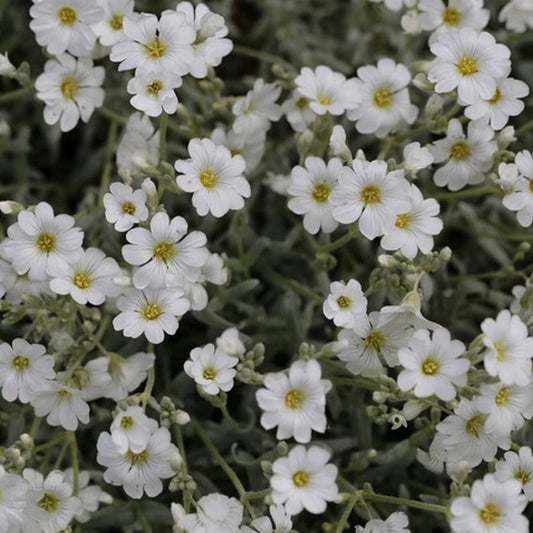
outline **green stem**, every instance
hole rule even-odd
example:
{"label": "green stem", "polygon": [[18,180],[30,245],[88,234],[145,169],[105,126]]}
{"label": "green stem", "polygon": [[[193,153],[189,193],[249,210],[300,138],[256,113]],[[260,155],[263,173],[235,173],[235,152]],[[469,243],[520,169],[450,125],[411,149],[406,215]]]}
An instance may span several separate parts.
{"label": "green stem", "polygon": [[445,201],[448,200],[452,201],[465,198],[469,198],[478,196],[482,196],[490,194],[497,194],[498,191],[491,185],[470,189],[454,192],[447,192],[437,193],[431,196],[436,199]]}
{"label": "green stem", "polygon": [[346,244],[352,240],[357,238],[360,234],[355,230],[351,230],[341,237],[329,244],[321,247],[321,251],[326,252],[331,252],[338,249],[343,247]]}
{"label": "green stem", "polygon": [[447,509],[445,506],[423,502],[417,500],[413,500],[405,498],[383,495],[365,491],[361,491],[361,496],[364,500],[393,505],[404,506],[418,509],[429,512],[433,512],[447,514]]}
{"label": "green stem", "polygon": [[79,461],[77,441],[75,433],[71,431],[70,436],[70,444],[71,458],[73,473],[73,494],[77,496],[79,489]]}
{"label": "green stem", "polygon": [[33,421],[32,424],[29,435],[34,441],[38,431],[42,418],[36,416]]}
{"label": "green stem", "polygon": [[165,161],[166,157],[166,146],[167,136],[168,120],[168,116],[164,111],[161,115],[160,121],[159,138],[160,136],[159,155],[159,162]]}
{"label": "green stem", "polygon": [[356,498],[351,498],[348,503],[339,521],[335,530],[335,533],[342,533],[344,530],[348,522],[348,520],[356,503]]}
{"label": "green stem", "polygon": [[[194,422],[194,428],[199,437],[212,456],[222,469],[230,480],[235,488],[241,499],[244,498],[247,492],[235,472],[216,448],[206,432],[198,422]],[[249,504],[245,500],[244,503],[248,509],[252,517],[254,517],[255,513]]]}
{"label": "green stem", "polygon": [[234,44],[233,48],[233,52],[239,55],[250,57],[269,63],[275,64],[279,64],[285,67],[287,70],[291,71],[295,70],[291,63],[279,57],[269,53],[260,50],[247,47],[242,45]]}
{"label": "green stem", "polygon": [[261,269],[262,275],[268,280],[277,285],[290,288],[295,292],[319,304],[323,303],[324,299],[322,296],[316,293],[297,281],[277,273],[269,268],[265,267]]}
{"label": "green stem", "polygon": [[96,108],[96,112],[105,118],[112,121],[124,126],[127,122],[127,119],[126,119],[119,114],[107,108],[103,107]]}
{"label": "green stem", "polygon": [[34,87],[32,83],[26,86],[1,95],[0,96],[0,105],[22,97],[30,93]]}
{"label": "green stem", "polygon": [[64,441],[65,439],[69,434],[66,431],[58,436],[49,441],[36,446],[35,445],[34,452],[35,453],[36,453],[47,449],[53,447],[57,444]]}
{"label": "green stem", "polygon": [[146,405],[148,401],[148,399],[151,395],[155,381],[155,372],[154,367],[153,367],[149,369],[146,383],[145,388],[142,395],[143,397],[142,403],[144,408],[146,408]]}
{"label": "green stem", "polygon": [[113,165],[113,156],[115,152],[115,148],[118,129],[118,124],[116,121],[112,121],[109,129],[105,148],[103,169],[100,180],[99,197],[98,205],[102,204],[104,194],[108,191]]}

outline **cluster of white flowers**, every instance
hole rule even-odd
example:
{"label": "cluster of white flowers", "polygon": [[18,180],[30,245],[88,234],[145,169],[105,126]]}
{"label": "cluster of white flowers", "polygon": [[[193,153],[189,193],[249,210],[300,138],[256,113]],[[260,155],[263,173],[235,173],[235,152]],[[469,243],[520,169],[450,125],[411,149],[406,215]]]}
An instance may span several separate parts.
{"label": "cluster of white flowers", "polygon": [[[231,42],[228,31],[247,34],[249,21],[239,19],[226,2],[218,3],[227,20],[203,3],[182,1],[158,14],[136,11],[135,0],[32,0],[29,25],[47,60],[34,80],[26,65],[13,66],[7,53],[0,55],[0,76],[25,85],[0,101],[31,94],[44,103],[44,123],[60,127],[47,143],[97,114],[110,122],[100,184],[60,200],[34,201],[49,185],[22,169],[23,187],[0,205],[1,214],[14,217],[0,231],[0,391],[7,446],[0,448],[0,533],[61,533],[94,518],[101,504],[114,502],[102,486],[135,500],[178,493],[154,508],[175,533],[290,533],[320,522],[323,532],[410,533],[405,512],[384,513],[375,503],[440,513],[439,530],[448,522],[453,533],[527,533],[527,504],[533,501],[533,454],[530,442],[533,413],[533,291],[529,227],[533,225],[533,150],[508,148],[533,125],[509,126],[529,106],[526,68],[512,70],[513,38],[533,28],[532,0],[511,0],[498,11],[484,0],[374,0],[357,11],[362,21],[384,13],[408,34],[398,58],[391,57],[402,35],[387,35],[384,50],[362,61],[328,60],[329,54],[305,54],[300,64]],[[214,69],[233,51],[273,66],[241,81],[239,94],[230,96]],[[421,483],[403,484],[406,467],[442,478],[425,494]],[[149,509],[142,501],[122,507],[150,532]],[[459,228],[479,244],[459,243],[467,258],[451,258],[451,247]],[[499,268],[469,275],[470,265],[481,268],[480,248]],[[523,285],[493,288],[483,281],[518,276]],[[0,158],[11,134],[2,110],[0,125]],[[473,207],[456,201],[492,195],[475,216]],[[298,33],[310,13],[293,3],[302,20],[281,30]],[[209,475],[213,464],[231,481],[231,491]],[[389,479],[400,487],[397,495],[375,493],[375,484],[387,486]],[[388,428],[405,440],[379,450]],[[25,133],[6,153],[26,156]],[[471,311],[448,302],[464,294]],[[269,140],[288,133],[291,140],[279,147]],[[121,101],[129,116],[103,104]],[[81,441],[78,434],[93,431],[95,442]],[[374,443],[370,422],[382,425]],[[496,246],[501,235],[510,246]],[[293,57],[292,43],[282,54]]]}

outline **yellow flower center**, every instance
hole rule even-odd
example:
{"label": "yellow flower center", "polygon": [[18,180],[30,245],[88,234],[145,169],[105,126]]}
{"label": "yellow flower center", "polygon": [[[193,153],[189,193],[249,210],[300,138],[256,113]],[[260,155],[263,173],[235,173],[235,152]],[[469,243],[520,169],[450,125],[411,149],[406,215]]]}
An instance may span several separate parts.
{"label": "yellow flower center", "polygon": [[429,376],[433,376],[438,373],[440,366],[439,361],[434,358],[430,356],[425,359],[422,364],[421,368],[424,375]]}
{"label": "yellow flower center", "polygon": [[68,379],[65,384],[69,385],[81,390],[89,383],[90,377],[88,371],[82,367],[77,367]]}
{"label": "yellow flower center", "polygon": [[292,389],[286,394],[285,399],[285,404],[288,408],[293,409],[298,409],[301,405],[305,399],[305,395],[303,391],[299,389]]}
{"label": "yellow flower center", "polygon": [[167,48],[167,46],[157,37],[148,43],[144,45],[145,52],[151,60],[155,60],[159,59],[165,55]]}
{"label": "yellow flower center", "polygon": [[469,144],[463,141],[459,141],[451,146],[450,151],[450,158],[457,160],[464,160],[468,158],[471,154],[471,149]]}
{"label": "yellow flower center", "polygon": [[124,214],[133,215],[136,211],[136,207],[134,203],[130,201],[126,201],[122,204],[121,209]]}
{"label": "yellow flower center", "polygon": [[336,301],[339,307],[339,308],[344,309],[348,308],[351,304],[351,300],[349,297],[342,295],[344,296],[339,296]]}
{"label": "yellow flower center", "polygon": [[459,11],[455,8],[451,7],[446,7],[443,13],[443,21],[445,25],[450,26],[457,26],[461,19],[461,15]]}
{"label": "yellow flower center", "polygon": [[395,226],[399,228],[400,229],[407,229],[411,226],[412,222],[411,214],[409,213],[404,213],[399,215],[398,214],[395,224]]}
{"label": "yellow flower center", "polygon": [[317,97],[317,99],[318,103],[325,106],[330,105],[332,101],[330,97],[328,95],[324,94],[319,94]]}
{"label": "yellow flower center", "polygon": [[479,512],[479,517],[482,523],[489,526],[494,525],[498,523],[501,515],[500,509],[496,505],[492,503],[487,503]]}
{"label": "yellow flower center", "polygon": [[72,395],[70,391],[64,389],[60,389],[62,390],[57,391],[57,395],[62,399],[67,399],[71,398]]}
{"label": "yellow flower center", "polygon": [[18,355],[13,359],[12,364],[12,366],[17,370],[25,370],[29,368],[30,366],[30,360],[24,356]]}
{"label": "yellow flower center", "polygon": [[308,472],[303,470],[298,470],[292,477],[293,482],[296,487],[301,488],[302,488],[308,485],[310,481],[310,475]]}
{"label": "yellow flower center", "polygon": [[176,253],[175,247],[172,243],[163,241],[156,244],[153,249],[153,257],[158,260],[162,262],[166,263],[174,257]]}
{"label": "yellow flower center", "polygon": [[49,253],[54,251],[56,247],[56,239],[54,234],[48,232],[44,232],[39,234],[36,240],[36,246],[40,252],[45,253]]}
{"label": "yellow flower center", "polygon": [[159,80],[153,80],[147,87],[147,91],[149,94],[156,95],[163,89],[163,83]]}
{"label": "yellow flower center", "polygon": [[497,393],[495,396],[495,403],[498,405],[504,405],[508,403],[509,397],[510,396],[509,389],[508,387],[502,387]]}
{"label": "yellow flower center", "polygon": [[301,110],[306,109],[308,106],[308,99],[304,97],[302,97],[295,101],[295,107]]}
{"label": "yellow flower center", "polygon": [[497,103],[501,100],[502,95],[500,90],[501,89],[497,88],[493,96],[488,100],[486,101],[490,104],[493,105]]}
{"label": "yellow flower center", "polygon": [[365,205],[373,205],[377,204],[381,202],[382,194],[380,186],[370,184],[364,187],[361,192],[360,197]]}
{"label": "yellow flower center", "polygon": [[216,378],[217,372],[213,367],[206,367],[203,371],[203,378],[207,380],[212,380]]}
{"label": "yellow flower center", "polygon": [[484,424],[484,418],[482,414],[478,414],[467,421],[465,425],[465,429],[468,434],[478,438],[481,430]]}
{"label": "yellow flower center", "polygon": [[494,349],[496,353],[496,357],[498,361],[504,361],[506,358],[506,353],[503,345],[502,344],[497,342],[498,343],[494,343]]}
{"label": "yellow flower center", "polygon": [[370,349],[377,352],[381,350],[385,342],[385,336],[381,331],[377,330],[372,330],[367,336],[364,341],[363,344],[364,349]]}
{"label": "yellow flower center", "polygon": [[390,108],[393,102],[393,92],[386,88],[382,88],[375,91],[373,97],[373,101],[376,106],[381,109],[385,109]]}
{"label": "yellow flower center", "polygon": [[60,8],[58,12],[58,16],[62,24],[69,26],[71,26],[76,23],[78,19],[77,12],[71,7],[66,6],[61,8]]}
{"label": "yellow flower center", "polygon": [[525,485],[529,483],[531,479],[531,472],[527,472],[522,470],[519,470],[514,473],[514,478],[521,482],[522,485]]}
{"label": "yellow flower center", "polygon": [[49,513],[53,513],[58,509],[59,505],[59,499],[55,496],[46,492],[41,499],[37,502],[37,506]]}
{"label": "yellow flower center", "polygon": [[148,451],[147,450],[143,450],[143,451],[139,453],[135,453],[130,450],[126,451],[126,456],[132,466],[144,464],[148,461],[149,455]]}
{"label": "yellow flower center", "polygon": [[464,55],[461,59],[456,65],[458,71],[464,76],[470,76],[477,73],[479,71],[477,59]]}
{"label": "yellow flower center", "polygon": [[120,427],[124,429],[128,429],[135,425],[134,419],[130,416],[127,415],[123,417],[120,423]]}
{"label": "yellow flower center", "polygon": [[217,183],[218,179],[217,175],[213,168],[209,167],[204,169],[200,172],[199,177],[201,183],[205,188],[210,189],[215,187]]}
{"label": "yellow flower center", "polygon": [[328,200],[330,193],[330,189],[324,182],[319,184],[315,185],[312,192],[312,196],[314,200],[318,203],[324,203]]}
{"label": "yellow flower center", "polygon": [[82,289],[86,289],[90,286],[92,281],[90,276],[85,272],[76,272],[73,277],[72,279],[73,283],[77,288]]}
{"label": "yellow flower center", "polygon": [[123,16],[119,15],[114,15],[110,20],[109,22],[109,26],[115,31],[120,31],[123,27]]}
{"label": "yellow flower center", "polygon": [[79,83],[72,77],[70,76],[63,79],[60,86],[60,90],[64,98],[70,100],[74,99],[77,93],[79,88]]}
{"label": "yellow flower center", "polygon": [[144,318],[145,319],[150,321],[153,320],[157,319],[162,313],[162,311],[159,305],[152,303],[148,303],[143,309],[141,313]]}

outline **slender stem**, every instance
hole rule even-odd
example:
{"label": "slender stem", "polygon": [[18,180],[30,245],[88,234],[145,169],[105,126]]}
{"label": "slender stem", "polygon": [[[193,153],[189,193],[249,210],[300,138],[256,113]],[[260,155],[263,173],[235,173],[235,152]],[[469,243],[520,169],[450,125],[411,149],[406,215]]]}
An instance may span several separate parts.
{"label": "slender stem", "polygon": [[323,303],[324,299],[322,296],[316,293],[297,281],[277,273],[269,268],[265,267],[261,269],[262,275],[267,279],[277,285],[281,285],[283,287],[288,287],[297,293],[319,304]]}
{"label": "slender stem", "polygon": [[115,152],[115,148],[118,129],[118,125],[117,121],[113,120],[109,128],[104,157],[104,164],[100,180],[99,197],[98,205],[102,204],[104,194],[106,193],[109,187],[110,179],[113,167],[113,155]]}
{"label": "slender stem", "polygon": [[355,231],[351,231],[350,231],[336,240],[329,244],[321,247],[321,250],[325,252],[331,252],[338,249],[343,247],[346,244],[352,240],[357,238],[360,235]]}
{"label": "slender stem", "polygon": [[[206,432],[198,422],[194,422],[194,428],[201,440],[212,456],[229,478],[235,488],[241,499],[244,498],[247,492],[235,472],[216,448]],[[248,510],[253,518],[255,514],[249,503],[245,499],[243,503],[244,503],[248,509]]]}
{"label": "slender stem", "polygon": [[121,125],[126,125],[127,121],[126,119],[119,114],[114,111],[104,107],[100,107],[96,109],[97,113],[106,118]]}
{"label": "slender stem", "polygon": [[30,431],[29,436],[34,440],[38,432],[42,418],[36,416],[33,421]]}
{"label": "slender stem", "polygon": [[64,441],[68,434],[69,433],[65,432],[63,433],[49,441],[36,446],[35,447],[33,451],[36,453],[55,446],[57,444]]}
{"label": "slender stem", "polygon": [[34,87],[32,83],[28,85],[20,88],[9,92],[4,94],[0,94],[0,105],[22,97],[30,93]]}
{"label": "slender stem", "polygon": [[342,533],[344,530],[348,522],[348,520],[356,503],[356,498],[351,498],[348,503],[339,521],[335,530],[335,533]]}
{"label": "slender stem", "polygon": [[160,163],[166,159],[166,148],[167,134],[168,120],[168,116],[164,111],[161,115],[160,121],[159,138],[160,136],[159,155],[159,161]]}
{"label": "slender stem", "polygon": [[494,186],[491,185],[483,187],[479,187],[456,192],[447,192],[437,193],[433,195],[433,198],[440,200],[451,200],[451,201],[465,198],[469,198],[478,196],[482,196],[492,194],[497,194],[497,191]]}
{"label": "slender stem", "polygon": [[78,448],[76,436],[74,432],[70,432],[70,444],[71,458],[73,473],[73,494],[77,496],[79,489],[79,465]]}
{"label": "slender stem", "polygon": [[144,391],[143,392],[143,401],[142,399],[143,406],[145,409],[148,399],[151,395],[152,390],[155,382],[155,372],[154,367],[153,367],[149,369],[148,373],[147,380]]}
{"label": "slender stem", "polygon": [[250,491],[245,494],[241,499],[242,502],[246,502],[254,500],[263,498],[271,493],[271,488],[269,487],[258,491]]}
{"label": "slender stem", "polygon": [[426,511],[447,514],[447,509],[445,506],[423,502],[404,498],[378,494],[361,490],[361,497],[365,500],[394,505],[401,505]]}
{"label": "slender stem", "polygon": [[245,56],[254,58],[265,62],[275,64],[279,64],[283,66],[288,70],[294,70],[294,67],[287,61],[282,58],[266,52],[260,50],[247,47],[242,45],[234,44],[233,48],[233,52],[237,54]]}
{"label": "slender stem", "polygon": [[[185,478],[188,474],[188,466],[185,447],[184,444],[183,433],[180,425],[176,423],[173,425],[174,429],[174,434],[178,447],[182,461],[181,466],[181,470]],[[186,513],[190,512],[190,505],[191,503],[190,498],[191,494],[187,491],[183,491],[183,506]]]}

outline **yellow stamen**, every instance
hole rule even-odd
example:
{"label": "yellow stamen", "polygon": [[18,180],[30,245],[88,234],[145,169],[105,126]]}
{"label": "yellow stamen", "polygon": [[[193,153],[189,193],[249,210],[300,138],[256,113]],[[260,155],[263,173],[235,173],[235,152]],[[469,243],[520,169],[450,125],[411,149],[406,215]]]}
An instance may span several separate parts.
{"label": "yellow stamen", "polygon": [[162,313],[162,311],[159,305],[151,303],[148,303],[143,309],[141,313],[144,319],[151,321],[152,320],[156,320]]}
{"label": "yellow stamen", "polygon": [[70,76],[68,76],[62,80],[60,87],[60,91],[65,99],[70,100],[74,99],[78,91],[79,87],[77,80]]}
{"label": "yellow stamen", "polygon": [[450,158],[457,160],[464,160],[468,158],[471,154],[471,149],[469,144],[463,141],[460,141],[451,146],[450,151]]}
{"label": "yellow stamen", "polygon": [[332,101],[330,97],[327,95],[323,94],[319,94],[317,97],[317,99],[318,103],[325,106],[330,105]]}
{"label": "yellow stamen", "polygon": [[348,308],[351,304],[351,299],[348,297],[343,295],[339,297],[338,297],[336,301],[339,308],[344,309]]}
{"label": "yellow stamen", "polygon": [[155,60],[159,59],[165,55],[167,47],[162,41],[161,42],[158,36],[148,43],[144,45],[145,52],[151,60]]}
{"label": "yellow stamen", "polygon": [[404,213],[399,215],[398,214],[395,224],[395,226],[399,228],[400,229],[407,229],[411,226],[412,222],[411,214],[409,213]]}
{"label": "yellow stamen", "polygon": [[459,11],[455,8],[451,7],[446,7],[443,13],[443,21],[445,25],[450,26],[456,26],[460,23],[461,15]]}
{"label": "yellow stamen", "polygon": [[514,478],[521,482],[522,485],[525,485],[529,483],[531,479],[531,472],[527,472],[522,470],[519,470],[514,473]]}
{"label": "yellow stamen", "polygon": [[495,403],[498,405],[504,405],[508,403],[509,398],[510,394],[509,389],[508,387],[502,387],[497,393],[495,396]]}
{"label": "yellow stamen", "polygon": [[59,505],[58,506],[59,501],[57,497],[49,493],[45,493],[41,499],[37,502],[37,506],[42,509],[48,513],[53,513],[58,509]]}
{"label": "yellow stamen", "polygon": [[120,423],[120,427],[124,429],[128,429],[135,425],[134,419],[130,416],[127,415],[123,417]]}
{"label": "yellow stamen", "polygon": [[461,59],[456,65],[458,72],[464,76],[470,76],[477,73],[479,71],[477,59],[464,55]]}
{"label": "yellow stamen", "polygon": [[76,23],[78,19],[77,12],[71,7],[66,6],[61,8],[58,12],[58,16],[62,24],[69,26],[71,26]]}
{"label": "yellow stamen", "polygon": [[139,453],[135,453],[130,450],[129,449],[126,453],[127,458],[133,466],[141,464],[145,464],[148,460],[149,456],[149,454],[147,450],[143,450],[143,451]]}
{"label": "yellow stamen", "polygon": [[77,287],[81,289],[86,289],[90,286],[92,281],[90,276],[85,272],[76,272],[73,277],[73,284]]}
{"label": "yellow stamen", "polygon": [[497,103],[501,100],[502,94],[499,88],[497,88],[493,96],[488,100],[486,101],[490,104],[493,105]]}
{"label": "yellow stamen", "polygon": [[29,368],[30,366],[30,360],[26,357],[19,355],[18,355],[13,359],[12,364],[12,366],[17,370],[25,370]]}
{"label": "yellow stamen", "polygon": [[133,215],[136,211],[136,207],[134,203],[129,201],[125,201],[122,205],[121,208],[123,213],[126,214]]}
{"label": "yellow stamen", "polygon": [[499,509],[496,505],[492,503],[487,503],[479,512],[479,518],[484,524],[489,526],[494,525],[498,523],[501,515],[501,513]]}
{"label": "yellow stamen", "polygon": [[286,394],[285,399],[285,404],[288,408],[293,409],[298,409],[304,401],[305,395],[303,391],[299,389],[292,389]]}
{"label": "yellow stamen", "polygon": [[477,438],[479,438],[480,433],[484,424],[484,415],[480,414],[473,417],[466,422],[465,429],[467,433]]}
{"label": "yellow stamen", "polygon": [[382,198],[382,194],[380,186],[370,184],[364,187],[359,195],[361,199],[365,205],[374,205],[380,203]]}
{"label": "yellow stamen", "polygon": [[376,106],[381,109],[385,109],[390,108],[393,102],[393,92],[386,88],[382,88],[375,91],[373,97],[373,101]]}
{"label": "yellow stamen", "polygon": [[308,485],[310,481],[310,474],[306,471],[302,470],[298,470],[292,477],[293,482],[296,487],[301,488],[302,488]]}
{"label": "yellow stamen", "polygon": [[123,27],[123,16],[119,15],[114,15],[110,20],[109,22],[109,26],[115,31],[120,31]]}
{"label": "yellow stamen", "polygon": [[203,372],[203,378],[207,380],[212,380],[216,378],[217,372],[213,367],[206,367]]}
{"label": "yellow stamen", "polygon": [[506,358],[506,354],[504,346],[500,343],[496,342],[498,343],[494,343],[494,348],[496,353],[496,357],[498,361],[504,361]]}
{"label": "yellow stamen", "polygon": [[330,188],[324,182],[319,184],[315,185],[312,192],[312,196],[314,200],[318,203],[324,203],[328,200],[330,193]]}
{"label": "yellow stamen", "polygon": [[154,80],[148,85],[147,90],[148,93],[153,95],[157,95],[163,88],[163,83],[159,80]]}
{"label": "yellow stamen", "polygon": [[44,232],[39,234],[36,240],[36,246],[40,252],[45,253],[50,253],[54,251],[56,247],[56,238],[54,234],[48,232]]}
{"label": "yellow stamen", "polygon": [[440,366],[439,361],[432,356],[426,358],[423,362],[421,367],[423,374],[429,376],[433,376],[438,373]]}
{"label": "yellow stamen", "polygon": [[218,181],[218,177],[213,168],[209,167],[204,169],[200,172],[199,177],[201,183],[205,188],[210,189],[215,187]]}
{"label": "yellow stamen", "polygon": [[153,257],[158,260],[162,262],[166,263],[174,257],[176,253],[175,247],[172,243],[163,241],[156,244],[153,249]]}
{"label": "yellow stamen", "polygon": [[372,330],[367,336],[364,341],[363,344],[364,349],[370,349],[377,352],[381,350],[385,342],[385,335],[381,331],[377,330]]}

